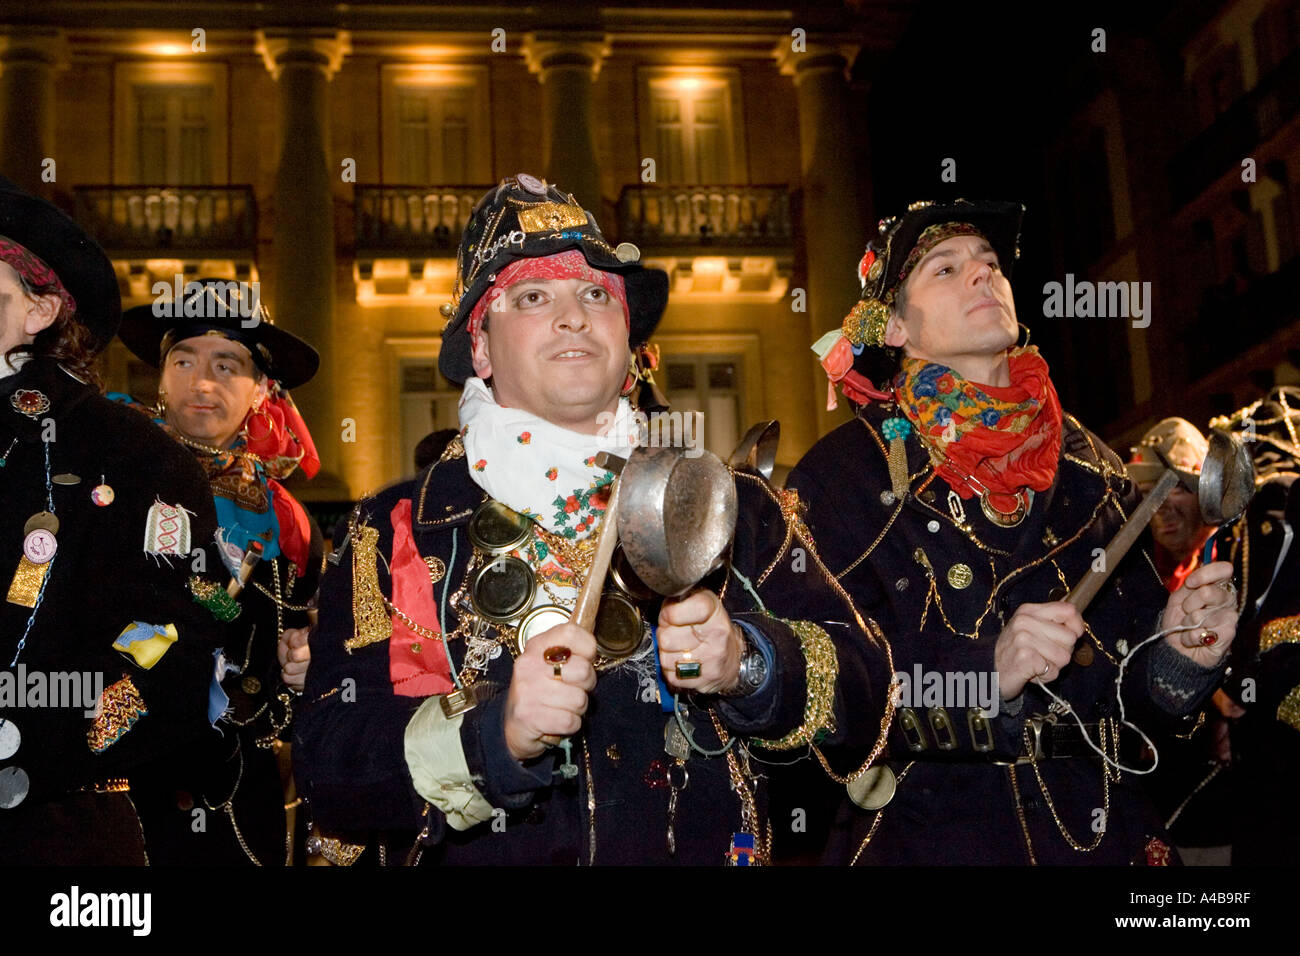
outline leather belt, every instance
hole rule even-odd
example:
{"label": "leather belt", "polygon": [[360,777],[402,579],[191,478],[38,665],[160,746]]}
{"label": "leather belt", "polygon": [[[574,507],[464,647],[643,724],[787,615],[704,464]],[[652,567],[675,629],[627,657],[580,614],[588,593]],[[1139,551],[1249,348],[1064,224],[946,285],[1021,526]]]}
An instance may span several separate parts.
{"label": "leather belt", "polygon": [[1054,715],[1037,715],[1026,718],[1026,750],[1014,761],[994,761],[1000,764],[1012,763],[1019,765],[1041,760],[1052,759],[1085,758],[1101,759],[1101,755],[1089,745],[1089,739],[1095,744],[1099,739],[1099,723],[1084,723],[1082,729],[1076,721],[1058,722]]}

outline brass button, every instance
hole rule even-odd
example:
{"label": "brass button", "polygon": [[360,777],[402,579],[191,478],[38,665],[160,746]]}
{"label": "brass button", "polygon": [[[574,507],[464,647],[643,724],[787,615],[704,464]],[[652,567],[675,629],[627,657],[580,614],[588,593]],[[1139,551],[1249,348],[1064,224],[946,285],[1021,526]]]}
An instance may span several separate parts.
{"label": "brass button", "polygon": [[973,573],[970,567],[963,563],[958,563],[951,566],[946,577],[951,587],[959,590],[964,589],[972,583],[973,579]]}
{"label": "brass button", "polygon": [[246,694],[253,695],[259,693],[262,687],[261,681],[257,678],[252,676],[245,676],[240,683],[241,688]]}
{"label": "brass button", "polygon": [[1092,645],[1086,641],[1078,645],[1074,652],[1072,659],[1077,664],[1084,667],[1088,667],[1093,663],[1094,657],[1094,651]]}

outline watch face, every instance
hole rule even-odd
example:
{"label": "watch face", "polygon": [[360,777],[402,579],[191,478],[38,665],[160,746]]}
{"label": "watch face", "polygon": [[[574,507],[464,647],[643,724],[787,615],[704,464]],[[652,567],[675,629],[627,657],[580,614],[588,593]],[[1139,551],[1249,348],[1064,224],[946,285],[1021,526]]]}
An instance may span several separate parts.
{"label": "watch face", "polygon": [[742,663],[742,680],[750,687],[756,689],[762,685],[767,676],[768,667],[766,659],[760,651],[755,650],[746,655]]}

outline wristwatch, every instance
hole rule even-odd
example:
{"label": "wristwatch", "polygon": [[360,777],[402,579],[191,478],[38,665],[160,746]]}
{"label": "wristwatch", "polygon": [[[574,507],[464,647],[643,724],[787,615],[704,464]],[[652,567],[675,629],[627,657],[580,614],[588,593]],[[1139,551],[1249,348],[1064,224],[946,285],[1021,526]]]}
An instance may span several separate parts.
{"label": "wristwatch", "polygon": [[742,626],[741,633],[744,646],[739,667],[739,677],[736,687],[719,695],[725,697],[744,697],[756,692],[766,681],[769,670],[766,656],[754,643]]}

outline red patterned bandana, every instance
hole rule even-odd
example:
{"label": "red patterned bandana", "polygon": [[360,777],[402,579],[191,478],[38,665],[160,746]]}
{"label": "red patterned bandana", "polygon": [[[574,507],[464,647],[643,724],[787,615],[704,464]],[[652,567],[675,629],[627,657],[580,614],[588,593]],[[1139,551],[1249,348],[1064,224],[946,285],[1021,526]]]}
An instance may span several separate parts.
{"label": "red patterned bandana", "polygon": [[621,304],[630,331],[630,323],[624,278],[620,275],[596,269],[590,265],[579,250],[569,250],[564,252],[542,257],[519,259],[509,264],[499,272],[494,283],[477,302],[470,315],[468,329],[472,343],[476,343],[483,319],[491,305],[514,284],[529,279],[560,279],[575,278],[594,283],[604,288]]}
{"label": "red patterned bandana", "polygon": [[33,287],[42,288],[52,285],[56,287],[49,294],[56,294],[60,299],[66,313],[70,315],[75,312],[76,304],[72,296],[65,288],[56,273],[38,256],[23,246],[3,236],[0,236],[0,260],[8,264]]}
{"label": "red patterned bandana", "polygon": [[1027,486],[1040,493],[1050,487],[1055,478],[1062,441],[1062,411],[1045,362],[1035,347],[1011,350],[1008,358],[1010,386],[996,387],[968,382],[949,367],[905,357],[895,388],[898,404],[928,446],[935,469],[963,499],[977,495],[981,489],[966,480],[972,477],[989,491],[995,505],[1008,512],[1015,505],[1011,498]]}

